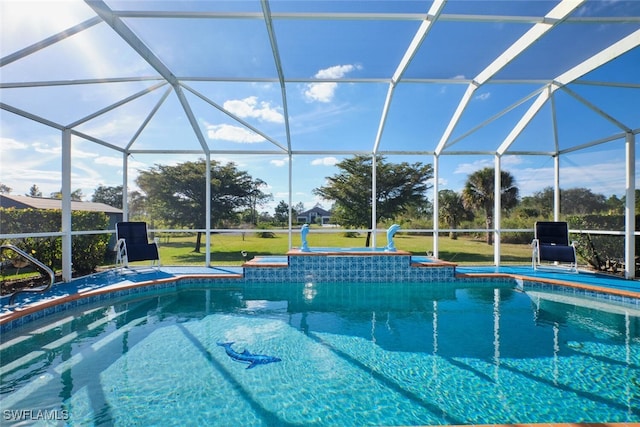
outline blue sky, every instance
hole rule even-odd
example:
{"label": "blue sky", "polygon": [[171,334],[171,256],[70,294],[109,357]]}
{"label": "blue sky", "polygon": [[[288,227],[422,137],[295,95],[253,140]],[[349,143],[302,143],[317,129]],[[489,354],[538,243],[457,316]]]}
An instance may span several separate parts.
{"label": "blue sky", "polygon": [[[240,13],[262,13],[259,1],[222,2],[218,1],[149,2],[105,1],[108,7],[121,12],[154,10],[237,14],[223,19],[156,18],[125,16],[121,19],[181,81],[181,88],[215,161],[231,161],[266,183],[275,200],[266,210],[288,197],[287,123],[293,155],[292,201],[310,207],[318,201],[311,192],[337,171],[334,165],[351,151],[372,152],[383,115],[385,119],[379,149],[391,161],[433,163],[433,152],[471,81],[533,25],[525,20],[454,19],[459,16],[541,17],[557,6],[557,1],[449,1],[395,87],[386,117],[383,112],[390,80],[421,23],[419,19],[382,19],[380,13],[425,14],[433,2],[417,1],[334,1],[312,2],[274,1],[270,4],[287,99],[285,104],[264,19],[243,19]],[[203,157],[197,153],[144,154],[144,150],[198,150],[202,149],[175,92],[155,78],[159,74],[106,24],[101,23],[0,68],[1,102],[99,139],[121,150],[131,144],[129,184],[133,188],[137,172],[159,163],[173,164]],[[469,173],[494,163],[494,152],[538,96],[545,84],[608,46],[640,30],[640,1],[589,1],[569,14],[575,21],[556,27],[476,90],[451,135],[439,163],[441,189],[461,190]],[[606,115],[635,131],[640,127],[640,48],[636,47],[555,93],[502,157],[502,168],[514,174],[523,196],[553,185],[553,160],[547,155],[531,155],[554,150],[554,123],[560,151],[602,140],[622,132]],[[0,182],[22,195],[35,183],[45,195],[60,190],[61,132],[0,109]],[[2,58],[95,16],[93,9],[78,1],[16,1],[1,2]],[[597,193],[623,195],[625,187],[625,140],[619,138],[561,156],[561,187],[588,187]],[[97,185],[119,186],[122,181],[122,153],[74,135],[72,142],[72,189],[80,188],[88,199]],[[373,14],[377,19],[301,19],[283,15],[312,12]],[[84,84],[84,80],[140,77],[149,79]],[[100,115],[91,115],[130,97],[130,101]],[[49,82],[29,88],[23,82]],[[588,20],[594,17],[610,19],[605,23]],[[615,20],[621,16],[634,17],[626,21]]]}

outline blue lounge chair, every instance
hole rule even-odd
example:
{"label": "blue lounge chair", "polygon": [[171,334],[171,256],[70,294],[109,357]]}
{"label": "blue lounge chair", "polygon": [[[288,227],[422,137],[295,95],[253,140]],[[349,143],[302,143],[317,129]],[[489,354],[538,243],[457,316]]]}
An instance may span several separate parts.
{"label": "blue lounge chair", "polygon": [[[532,258],[533,269],[537,269],[542,266],[564,266],[577,273],[577,258],[574,243],[569,241],[568,223],[564,222],[555,222],[539,221],[535,223],[535,233],[532,245],[533,249]],[[542,261],[550,262],[554,264],[541,264]]]}
{"label": "blue lounge chair", "polygon": [[151,266],[160,266],[159,252],[157,242],[149,243],[147,235],[147,226],[146,222],[120,222],[116,224],[116,236],[117,242],[115,247],[116,253],[116,267],[128,267],[129,262],[152,260]]}

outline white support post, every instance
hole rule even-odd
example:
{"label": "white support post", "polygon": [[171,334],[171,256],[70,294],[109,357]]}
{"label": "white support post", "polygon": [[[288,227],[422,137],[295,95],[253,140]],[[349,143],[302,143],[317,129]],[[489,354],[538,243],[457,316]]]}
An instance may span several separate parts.
{"label": "white support post", "polygon": [[372,228],[372,234],[371,247],[376,248],[376,240],[377,242],[376,233],[377,225],[376,221],[377,207],[376,199],[377,189],[377,181],[376,183],[377,175],[377,157],[375,153],[373,153],[372,156],[372,197],[371,201],[372,205],[372,216],[371,220]]}
{"label": "white support post", "polygon": [[493,241],[494,247],[494,265],[498,267],[500,264],[500,238],[501,218],[501,157],[496,154],[494,161],[495,165],[494,188],[494,218],[493,222],[494,230],[494,237]]}
{"label": "white support post", "polygon": [[122,194],[122,208],[123,214],[122,221],[128,221],[129,216],[128,211],[128,158],[129,154],[125,151],[123,154],[123,172],[122,189],[123,187]]}
{"label": "white support post", "polygon": [[205,217],[205,227],[206,231],[205,236],[205,248],[206,252],[205,257],[205,267],[211,267],[211,156],[209,151],[207,150],[205,160],[206,164],[205,187],[205,208],[206,212]]}
{"label": "white support post", "polygon": [[70,129],[64,129],[62,133],[61,167],[62,167],[61,183],[62,199],[62,281],[69,282],[72,278],[72,237],[71,233],[72,229],[71,210],[71,133]]}
{"label": "white support post", "polygon": [[636,159],[635,150],[635,135],[631,132],[627,132],[625,141],[626,155],[626,183],[625,226],[625,277],[628,279],[635,279],[635,219],[636,215],[635,208],[635,189],[636,185],[635,178],[635,163]]}
{"label": "white support post", "polygon": [[560,208],[561,204],[560,193],[560,160],[559,155],[556,154],[554,157],[554,204],[553,208],[554,216],[554,221],[560,221]]}
{"label": "white support post", "polygon": [[433,160],[434,177],[433,194],[433,256],[438,259],[439,247],[439,187],[438,183],[439,177],[439,156],[434,153]]}
{"label": "white support post", "polygon": [[[289,165],[288,163],[288,202],[289,206],[288,211],[288,250],[292,250],[292,231],[293,221],[292,217],[293,213],[293,208],[292,206],[293,202],[293,198],[292,194],[293,190],[292,185],[292,154],[290,151],[288,154]],[[297,224],[297,217],[296,222]]]}

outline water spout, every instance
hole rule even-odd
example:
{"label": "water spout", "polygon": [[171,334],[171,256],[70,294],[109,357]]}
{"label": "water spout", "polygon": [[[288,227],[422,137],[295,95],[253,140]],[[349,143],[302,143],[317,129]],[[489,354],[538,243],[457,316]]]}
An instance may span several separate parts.
{"label": "water spout", "polygon": [[394,225],[390,226],[387,232],[387,247],[386,245],[385,251],[391,252],[395,252],[396,248],[393,239],[395,234],[401,227],[397,224],[392,224]]}
{"label": "water spout", "polygon": [[304,224],[301,228],[301,238],[302,242],[300,250],[302,252],[310,252],[310,251],[307,240],[307,236],[309,232],[309,226],[308,224]]}

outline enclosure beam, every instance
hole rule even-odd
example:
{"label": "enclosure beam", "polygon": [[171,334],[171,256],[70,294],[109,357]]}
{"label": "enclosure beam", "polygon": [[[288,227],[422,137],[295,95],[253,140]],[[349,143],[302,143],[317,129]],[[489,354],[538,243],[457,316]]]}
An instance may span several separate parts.
{"label": "enclosure beam", "polygon": [[560,209],[561,205],[560,190],[560,156],[556,154],[553,158],[554,162],[554,186],[553,184],[554,194],[553,213],[554,221],[560,221]]}
{"label": "enclosure beam", "polygon": [[211,264],[211,194],[211,154],[207,151],[205,154],[206,169],[205,176],[205,230],[206,228],[205,237],[205,248],[206,252],[205,257],[205,266],[210,268]]}
{"label": "enclosure beam", "polygon": [[[291,151],[288,154],[288,205],[289,203],[288,212],[288,249],[291,250],[292,248],[292,231],[293,219],[292,221],[293,209],[292,205],[293,203],[293,197],[292,193],[293,189],[292,182],[293,178],[292,165],[293,160]],[[297,224],[297,217],[296,222]]]}
{"label": "enclosure beam", "polygon": [[439,178],[439,156],[435,155],[433,157],[434,183],[433,186],[433,256],[438,259],[439,247],[438,241],[439,239],[439,188],[438,184]]}
{"label": "enclosure beam", "polygon": [[128,221],[129,214],[128,213],[128,159],[129,153],[123,153],[123,157],[122,166],[123,170],[122,187],[123,187],[122,192],[122,210],[123,212],[122,221]]}
{"label": "enclosure beam", "polygon": [[635,220],[636,216],[635,207],[635,190],[636,186],[635,175],[635,164],[636,160],[635,145],[635,136],[632,132],[628,132],[625,139],[626,157],[626,194],[625,217],[625,277],[629,279],[635,278],[635,227],[636,225]]}
{"label": "enclosure beam", "polygon": [[62,270],[62,281],[69,282],[72,278],[72,240],[71,229],[72,225],[71,212],[71,129],[64,129],[62,133],[61,168],[62,169],[61,180],[62,204]]}
{"label": "enclosure beam", "polygon": [[39,51],[94,26],[102,22],[102,20],[98,17],[93,17],[83,22],[36,43],[4,57],[0,58],[0,67],[2,67]]}
{"label": "enclosure beam", "polygon": [[372,155],[372,172],[371,170],[372,178],[372,193],[371,197],[372,209],[371,226],[372,234],[371,247],[375,248],[377,239],[376,237],[377,223],[376,219],[377,211],[377,203],[376,199],[377,189],[377,157],[374,152]]}
{"label": "enclosure beam", "polygon": [[494,212],[493,229],[494,237],[493,241],[494,249],[494,263],[496,267],[500,266],[500,252],[501,248],[500,241],[501,217],[501,156],[496,155],[494,161],[495,166],[494,185]]}
{"label": "enclosure beam", "polygon": [[436,0],[431,6],[426,17],[422,22],[409,45],[395,71],[390,82],[376,136],[373,149],[374,154],[378,153],[379,146],[387,119],[390,106],[396,86],[401,79],[431,28],[446,4],[446,0]]}
{"label": "enclosure beam", "polygon": [[291,134],[289,121],[290,119],[288,111],[288,99],[286,91],[286,84],[281,59],[274,28],[269,4],[267,0],[262,0],[261,3],[270,43],[280,85],[283,110],[285,132],[287,141],[287,152],[291,152],[292,148],[291,143]]}
{"label": "enclosure beam", "polygon": [[508,48],[504,51],[490,64],[476,76],[468,86],[466,91],[439,142],[436,149],[436,153],[441,153],[449,144],[449,139],[471,99],[478,88],[486,83],[547,33],[564,20],[579,6],[586,0],[564,0],[554,7],[544,18],[541,22],[535,24]]}

